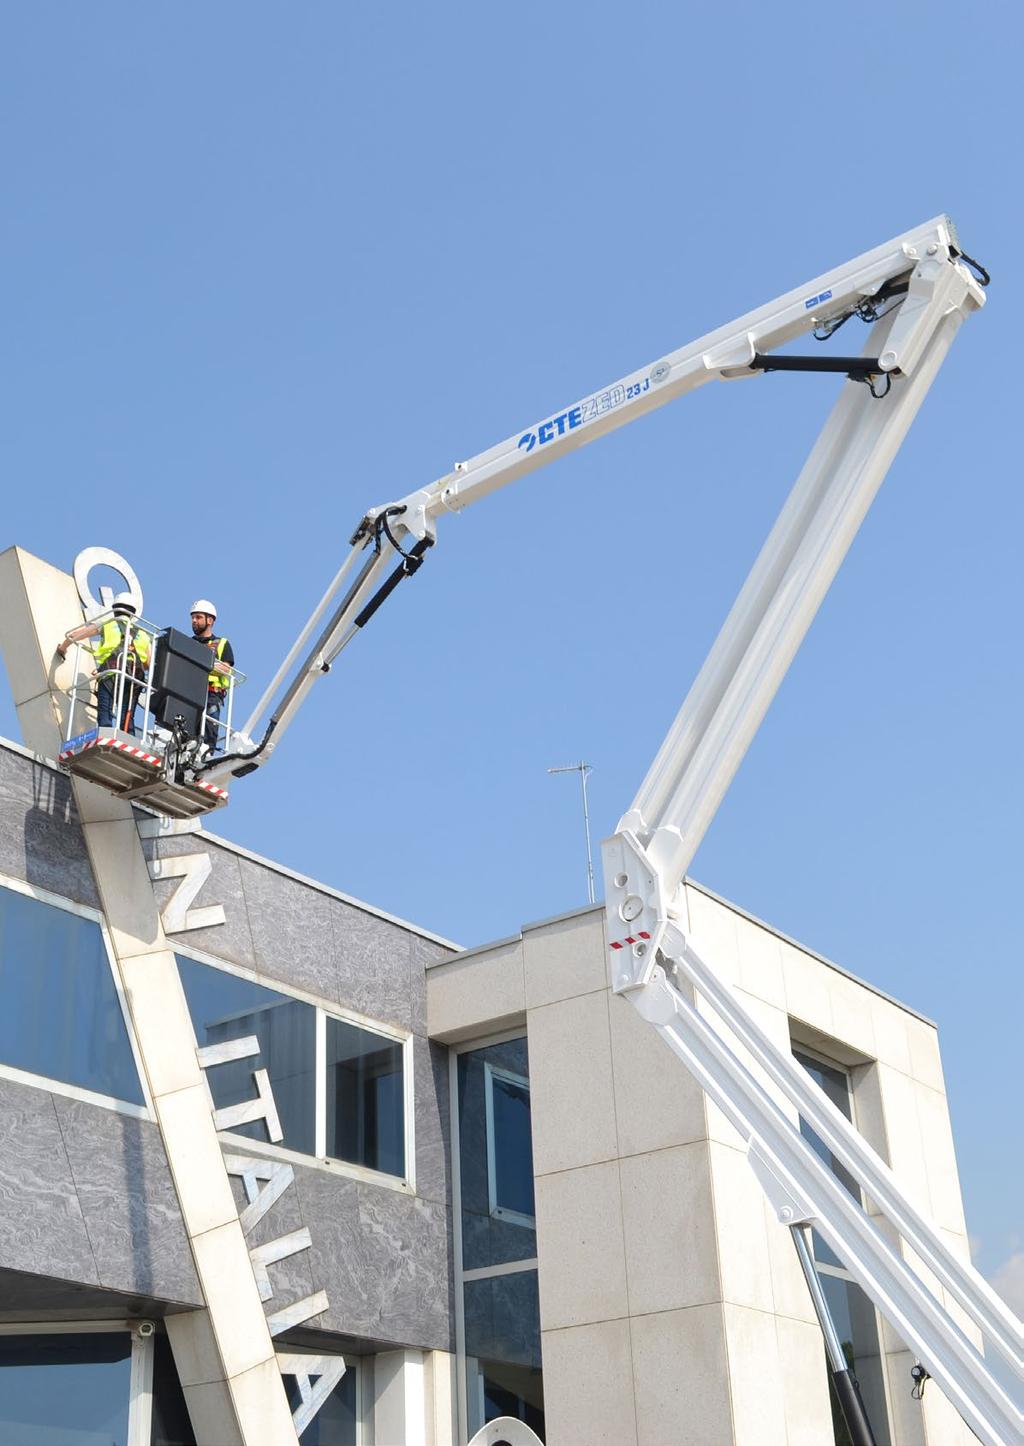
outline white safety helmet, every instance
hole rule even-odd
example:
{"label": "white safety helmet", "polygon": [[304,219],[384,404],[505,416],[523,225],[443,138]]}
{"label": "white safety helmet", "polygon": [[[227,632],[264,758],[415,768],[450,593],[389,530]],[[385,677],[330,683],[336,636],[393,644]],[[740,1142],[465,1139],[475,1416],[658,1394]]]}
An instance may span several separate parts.
{"label": "white safety helmet", "polygon": [[214,604],[210,600],[201,598],[193,602],[190,609],[190,613],[203,613],[212,617],[215,621],[217,617],[217,610]]}
{"label": "white safety helmet", "polygon": [[112,598],[111,609],[115,616],[127,613],[136,614],[138,610],[132,592],[121,592]]}

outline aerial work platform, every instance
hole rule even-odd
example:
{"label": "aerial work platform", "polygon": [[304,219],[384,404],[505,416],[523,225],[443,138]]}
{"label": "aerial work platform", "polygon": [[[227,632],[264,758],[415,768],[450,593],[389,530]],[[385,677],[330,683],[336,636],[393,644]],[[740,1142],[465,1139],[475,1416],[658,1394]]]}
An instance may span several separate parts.
{"label": "aerial work platform", "polygon": [[[66,690],[67,710],[58,762],[71,774],[95,783],[122,798],[136,800],[159,813],[177,819],[196,818],[228,803],[228,790],[219,783],[207,779],[200,764],[231,752],[233,692],[244,676],[232,668],[221,669],[227,681],[222,707],[214,713],[208,702],[209,653],[205,646],[171,628],[160,628],[116,605],[67,634],[67,646],[74,644],[74,683]],[[116,629],[117,647],[102,651],[108,628]],[[87,640],[100,637],[99,653]]]}
{"label": "aerial work platform", "polygon": [[143,745],[139,739],[115,728],[95,728],[65,742],[57,760],[69,773],[100,785],[120,797],[139,801],[172,818],[191,818],[200,816],[228,803],[228,791],[218,785],[199,779],[176,782],[166,776],[164,758]]}

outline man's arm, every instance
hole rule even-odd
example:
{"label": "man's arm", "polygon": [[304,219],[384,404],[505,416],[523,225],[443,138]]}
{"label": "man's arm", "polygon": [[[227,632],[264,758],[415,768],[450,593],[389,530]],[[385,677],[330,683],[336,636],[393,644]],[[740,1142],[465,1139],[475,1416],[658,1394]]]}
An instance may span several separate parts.
{"label": "man's arm", "polygon": [[82,641],[87,638],[98,635],[102,629],[96,624],[85,623],[69,631],[64,638],[58,645],[56,650],[62,659],[66,657],[67,652],[72,643]]}

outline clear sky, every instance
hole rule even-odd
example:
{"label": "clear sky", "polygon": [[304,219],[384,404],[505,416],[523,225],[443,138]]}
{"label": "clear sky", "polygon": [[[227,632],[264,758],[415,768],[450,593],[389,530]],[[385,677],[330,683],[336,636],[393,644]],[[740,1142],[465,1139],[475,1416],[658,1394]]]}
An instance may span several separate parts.
{"label": "clear sky", "polygon": [[[193,596],[212,595],[256,695],[334,572],[362,511],[435,479],[464,458],[781,292],[944,210],[994,277],[987,308],[965,327],[693,867],[694,877],[939,1021],[968,1218],[980,1264],[1024,1305],[1021,1108],[1014,1094],[1021,1019],[1020,333],[1019,22],[1011,6],[985,12],[784,4],[281,5],[255,0],[148,6],[8,5],[0,19],[0,140],[7,217],[3,231],[3,537],[65,567],[86,544],[112,545],[141,573],[150,617],[183,625]],[[741,386],[710,386],[447,521],[436,550],[321,685],[266,771],[237,784],[217,832],[468,945],[585,901],[576,781],[545,770],[584,757],[591,765],[594,838],[609,832],[632,797],[840,385],[835,379],[773,376]],[[18,736],[4,690],[0,731]]]}

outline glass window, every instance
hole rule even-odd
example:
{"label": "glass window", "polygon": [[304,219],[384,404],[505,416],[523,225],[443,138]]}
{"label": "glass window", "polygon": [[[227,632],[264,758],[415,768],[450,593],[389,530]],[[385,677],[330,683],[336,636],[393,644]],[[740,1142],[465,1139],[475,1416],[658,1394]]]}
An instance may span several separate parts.
{"label": "glass window", "polygon": [[543,1438],[544,1425],[537,1273],[533,1270],[464,1281],[465,1347],[468,1369],[467,1401],[471,1435],[488,1422],[505,1414],[524,1421]]}
{"label": "glass window", "polygon": [[101,929],[98,922],[0,886],[0,996],[5,1004],[0,1013],[0,1063],[137,1105],[145,1101]]}
{"label": "glass window", "polygon": [[[349,1363],[345,1373],[316,1415],[299,1437],[301,1446],[358,1446],[358,1369],[354,1363]],[[301,1398],[294,1376],[286,1376],[284,1380],[289,1401],[293,1411],[298,1408]],[[317,1381],[313,1378],[314,1389]]]}
{"label": "glass window", "polygon": [[326,1060],[327,1154],[337,1159],[405,1178],[405,1123],[403,1049],[401,1043],[330,1016],[326,1021]]}
{"label": "glass window", "polygon": [[[879,1446],[889,1446],[890,1440],[877,1316],[871,1300],[849,1275],[841,1261],[816,1232],[812,1232],[814,1259],[828,1307],[849,1365],[859,1383],[865,1408]],[[845,1070],[795,1049],[792,1053],[836,1107],[853,1123],[852,1100],[849,1077]],[[854,1198],[861,1202],[862,1196],[856,1180],[836,1158],[813,1129],[801,1117],[800,1131]],[[829,1386],[836,1446],[849,1446],[850,1438],[829,1371]]]}
{"label": "glass window", "polygon": [[534,1199],[529,1081],[500,1070],[487,1062],[485,1066],[488,1147],[489,1205],[492,1214],[516,1216],[532,1224],[535,1212]]}
{"label": "glass window", "polygon": [[459,1330],[460,1370],[465,1387],[465,1423],[470,1437],[489,1421],[506,1415],[527,1423],[543,1440],[544,1420],[533,1181],[529,1075],[527,1041],[522,1037],[461,1052],[457,1055],[457,1138],[462,1249],[458,1285],[464,1307]]}
{"label": "glass window", "polygon": [[[169,1343],[164,1335],[155,1338],[152,1430],[149,1446],[197,1446]],[[358,1364],[350,1361],[344,1376],[299,1438],[301,1446],[358,1446]],[[294,1412],[300,1404],[301,1397],[295,1377],[288,1375],[283,1378],[290,1406]]]}
{"label": "glass window", "polygon": [[[217,1109],[256,1098],[252,1072],[259,1067],[267,1069],[283,1133],[282,1146],[308,1154],[316,1153],[315,1126],[315,1007],[183,956],[178,956],[178,966],[199,1047],[255,1035],[261,1044],[259,1055],[210,1067],[205,1073]],[[234,1127],[232,1132],[265,1141],[269,1138],[264,1120]]]}
{"label": "glass window", "polygon": [[[889,1446],[888,1416],[877,1317],[871,1300],[857,1284],[840,1273],[830,1271],[819,1265],[819,1277],[829,1310],[849,1365],[858,1381],[865,1409],[878,1446]],[[833,1420],[837,1446],[849,1446],[850,1436],[829,1374]]]}
{"label": "glass window", "polygon": [[520,1038],[459,1054],[457,1073],[463,1268],[469,1270],[530,1259],[536,1256],[529,1101],[527,1040]]}
{"label": "glass window", "polygon": [[131,1364],[131,1339],[127,1331],[104,1333],[0,1336],[0,1440],[18,1446],[127,1446]]}
{"label": "glass window", "polygon": [[150,1446],[197,1446],[168,1338],[160,1333],[153,1337],[154,1350],[152,1396],[152,1417]]}
{"label": "glass window", "polygon": [[[795,1058],[807,1071],[834,1105],[852,1122],[852,1111],[849,1079],[845,1071],[798,1051],[794,1051]],[[861,1197],[857,1181],[834,1155],[809,1124],[801,1117],[800,1130],[819,1156],[852,1196],[859,1201]],[[824,1241],[815,1234],[814,1243],[816,1260],[841,1268],[841,1263]]]}

